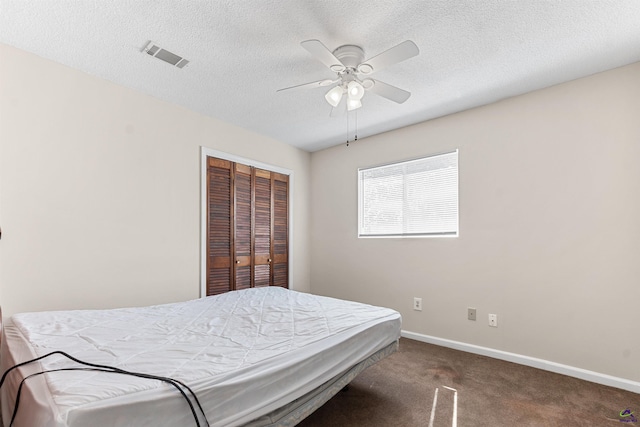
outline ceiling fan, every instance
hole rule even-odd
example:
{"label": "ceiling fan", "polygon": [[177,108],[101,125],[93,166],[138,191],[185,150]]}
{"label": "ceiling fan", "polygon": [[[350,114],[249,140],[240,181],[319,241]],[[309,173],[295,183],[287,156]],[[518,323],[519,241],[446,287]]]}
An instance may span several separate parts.
{"label": "ceiling fan", "polygon": [[280,89],[277,91],[305,88],[326,87],[338,83],[325,94],[325,98],[332,107],[337,108],[346,94],[346,107],[348,111],[354,110],[362,106],[361,100],[366,90],[400,104],[406,101],[410,96],[410,92],[369,77],[373,73],[418,55],[419,50],[415,43],[409,40],[403,42],[365,61],[365,52],[361,47],[354,45],[342,45],[331,52],[320,40],[313,40],[301,41],[301,45],[317,59],[337,75],[337,79],[326,79]]}

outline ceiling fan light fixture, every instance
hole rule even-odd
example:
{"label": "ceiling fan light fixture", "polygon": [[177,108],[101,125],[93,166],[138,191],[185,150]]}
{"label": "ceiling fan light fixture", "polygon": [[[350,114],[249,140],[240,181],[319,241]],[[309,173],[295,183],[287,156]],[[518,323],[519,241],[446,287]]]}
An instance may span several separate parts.
{"label": "ceiling fan light fixture", "polygon": [[362,105],[361,101],[358,99],[349,99],[351,98],[347,99],[347,110],[350,111],[360,108]]}
{"label": "ceiling fan light fixture", "polygon": [[349,100],[361,100],[364,94],[364,89],[363,85],[356,81],[351,81],[350,83],[349,81],[347,88]]}
{"label": "ceiling fan light fixture", "polygon": [[368,64],[364,63],[363,63],[358,66],[357,71],[362,74],[370,74],[374,71],[372,66]]}
{"label": "ceiling fan light fixture", "polygon": [[338,85],[330,90],[326,93],[325,98],[329,104],[336,108],[338,104],[339,104],[342,98],[344,90],[343,89],[340,85]]}

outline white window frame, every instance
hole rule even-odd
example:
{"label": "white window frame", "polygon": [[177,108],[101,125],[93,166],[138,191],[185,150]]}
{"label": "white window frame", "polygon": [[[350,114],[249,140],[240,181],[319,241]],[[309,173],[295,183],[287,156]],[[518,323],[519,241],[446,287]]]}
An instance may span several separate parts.
{"label": "white window frame", "polygon": [[[358,169],[358,238],[432,238],[437,237],[444,238],[459,237],[459,149],[456,150],[429,155],[418,158]],[[363,179],[362,174],[373,169],[380,169],[388,167],[395,167],[436,157],[453,154],[455,153],[456,157],[456,214],[455,231],[430,232],[418,233],[392,233],[388,234],[378,233],[363,233],[364,209]],[[405,197],[403,194],[403,201]]]}

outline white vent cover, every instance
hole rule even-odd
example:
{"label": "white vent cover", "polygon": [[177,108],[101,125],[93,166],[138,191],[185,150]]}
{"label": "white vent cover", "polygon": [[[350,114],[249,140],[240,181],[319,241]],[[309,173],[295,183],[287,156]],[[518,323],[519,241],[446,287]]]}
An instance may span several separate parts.
{"label": "white vent cover", "polygon": [[182,68],[190,62],[188,60],[156,45],[154,42],[150,41],[143,50],[148,54],[179,68]]}

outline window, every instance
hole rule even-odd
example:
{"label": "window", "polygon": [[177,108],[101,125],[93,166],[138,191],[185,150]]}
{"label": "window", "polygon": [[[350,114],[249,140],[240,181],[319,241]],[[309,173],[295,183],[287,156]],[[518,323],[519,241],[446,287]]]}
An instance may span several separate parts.
{"label": "window", "polygon": [[358,170],[358,193],[359,201],[358,218],[359,224],[358,229],[359,237],[406,237],[429,236],[458,236],[458,150],[453,152],[382,166]]}

